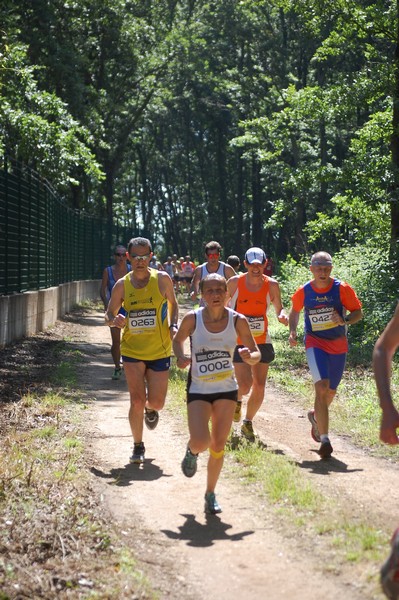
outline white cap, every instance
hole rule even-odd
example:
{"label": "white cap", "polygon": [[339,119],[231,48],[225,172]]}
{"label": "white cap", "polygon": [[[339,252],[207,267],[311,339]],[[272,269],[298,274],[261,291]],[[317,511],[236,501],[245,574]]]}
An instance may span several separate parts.
{"label": "white cap", "polygon": [[261,248],[257,247],[252,247],[246,251],[245,257],[245,261],[250,264],[257,263],[262,264],[267,261],[266,260],[266,256],[264,252]]}

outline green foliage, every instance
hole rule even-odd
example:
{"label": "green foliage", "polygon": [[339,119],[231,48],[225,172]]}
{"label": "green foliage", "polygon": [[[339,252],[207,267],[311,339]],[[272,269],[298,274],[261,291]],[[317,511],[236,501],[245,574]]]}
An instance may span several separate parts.
{"label": "green foliage", "polygon": [[391,233],[390,199],[395,199],[390,143],[395,82],[395,51],[397,17],[394,4],[384,1],[338,0],[332,4],[313,0],[222,0],[218,2],[197,2],[84,0],[80,2],[6,1],[0,10],[4,33],[0,59],[0,149],[28,162],[64,191],[70,186],[74,206],[118,216],[121,223],[152,238],[167,253],[176,252],[202,258],[202,242],[217,238],[228,253],[241,255],[250,244],[263,245],[276,259],[290,255],[298,259],[322,244],[335,253],[347,245],[371,243],[380,246]]}
{"label": "green foliage", "polygon": [[310,256],[306,259],[305,257],[302,262],[296,261],[292,256],[288,256],[284,262],[280,264],[279,278],[281,290],[283,305],[289,307],[292,294],[296,291],[297,288],[307,282],[311,277],[311,273],[309,269],[310,261]]}
{"label": "green foliage", "polygon": [[390,209],[387,203],[381,202],[371,205],[359,196],[338,194],[330,200],[335,209],[331,215],[324,213],[317,213],[316,218],[307,222],[305,229],[308,241],[313,247],[324,246],[334,247],[337,243],[341,246],[345,246],[348,242],[368,243],[373,246],[380,247],[385,247],[390,235]]}
{"label": "green foliage", "polygon": [[388,249],[379,247],[375,247],[371,245],[363,246],[346,247],[334,256],[334,272],[335,276],[349,283],[355,290],[363,306],[364,317],[362,321],[349,329],[349,341],[356,347],[359,358],[363,357],[369,362],[372,348],[377,338],[391,317],[397,302],[397,285],[395,273],[395,266],[390,261]]}
{"label": "green foliage", "polygon": [[3,44],[3,53],[0,57],[0,154],[3,158],[5,154],[21,161],[30,163],[40,175],[50,180],[59,191],[65,191],[72,184],[78,183],[73,176],[74,171],[78,166],[90,177],[98,181],[101,177],[101,172],[89,148],[90,138],[88,130],[77,123],[69,113],[65,104],[54,94],[39,89],[34,74],[35,69],[29,66],[26,47],[20,44],[8,45]]}

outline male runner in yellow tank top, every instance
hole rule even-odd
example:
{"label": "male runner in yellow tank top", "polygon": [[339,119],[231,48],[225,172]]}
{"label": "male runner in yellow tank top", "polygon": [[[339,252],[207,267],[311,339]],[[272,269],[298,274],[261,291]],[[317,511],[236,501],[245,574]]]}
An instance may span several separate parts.
{"label": "male runner in yellow tank top", "polygon": [[230,279],[227,284],[231,307],[247,317],[252,333],[261,353],[261,361],[254,365],[248,365],[241,360],[238,350],[242,344],[241,339],[237,340],[237,346],[233,359],[237,381],[239,386],[238,397],[234,421],[239,422],[241,417],[242,396],[250,392],[246,409],[246,415],[241,428],[242,435],[251,442],[255,441],[255,433],[251,424],[263,401],[266,381],[269,365],[274,359],[274,351],[268,330],[268,323],[267,312],[270,304],[273,304],[279,322],[288,326],[288,317],[283,308],[279,285],[277,281],[263,274],[264,267],[266,263],[266,256],[263,250],[257,247],[252,247],[246,251],[244,264],[248,272]]}
{"label": "male runner in yellow tank top", "polygon": [[[133,437],[134,447],[130,462],[135,463],[143,463],[145,450],[143,439],[143,415],[147,428],[155,429],[159,419],[158,411],[163,408],[167,391],[171,351],[171,342],[177,329],[178,313],[178,306],[171,278],[166,272],[150,268],[149,264],[153,254],[150,241],[146,238],[138,237],[130,240],[128,247],[128,258],[132,266],[132,271],[117,281],[113,289],[105,318],[109,326],[123,329],[121,345],[121,352],[125,374],[130,395],[129,421]],[[123,302],[127,317],[117,313]]]}

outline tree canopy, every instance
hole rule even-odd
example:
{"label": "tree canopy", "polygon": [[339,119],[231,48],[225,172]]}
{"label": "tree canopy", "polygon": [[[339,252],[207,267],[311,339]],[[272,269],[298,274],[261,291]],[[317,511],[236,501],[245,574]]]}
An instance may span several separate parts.
{"label": "tree canopy", "polygon": [[149,236],[163,251],[202,257],[203,242],[216,238],[228,253],[241,254],[250,244],[262,245],[270,255],[296,257],[322,247],[333,251],[364,242],[396,251],[399,234],[399,64],[398,1],[338,0],[331,4],[315,0],[143,0],[4,0],[1,6],[0,81],[0,153],[29,164],[54,184],[72,206],[116,220]]}

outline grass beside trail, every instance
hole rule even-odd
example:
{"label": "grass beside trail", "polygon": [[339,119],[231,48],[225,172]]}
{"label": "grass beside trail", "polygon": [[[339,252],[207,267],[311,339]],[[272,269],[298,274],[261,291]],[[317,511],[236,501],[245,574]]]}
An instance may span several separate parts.
{"label": "grass beside trail", "polygon": [[[83,357],[66,342],[60,342],[52,356],[53,362],[48,381],[22,396],[19,402],[1,405],[0,418],[1,447],[0,452],[0,599],[46,597],[90,599],[157,598],[138,565],[127,541],[123,540],[104,519],[90,485],[80,424],[84,419],[87,405],[82,394],[76,388],[76,367]],[[325,560],[326,569],[338,569],[341,564],[358,564],[364,580],[369,576],[376,585],[378,567],[386,555],[390,532],[382,532],[361,519],[348,520],[320,490],[314,488],[297,465],[287,457],[258,447],[245,445],[228,451],[224,474],[245,486],[245,494],[257,494],[261,502],[274,508],[276,527],[289,525],[290,535],[308,536],[323,543],[318,549]],[[379,410],[370,369],[351,368],[349,364],[331,411],[331,427],[334,432],[349,434],[354,443],[385,456],[397,456],[398,451],[378,443]],[[287,329],[272,322],[272,333],[277,357],[270,370],[270,381],[295,397],[300,408],[310,408],[314,400],[303,348],[289,349]],[[187,372],[172,366],[167,406],[183,424],[186,419],[185,391]],[[395,369],[394,386],[398,381],[398,373]],[[27,364],[25,354],[21,364]]]}
{"label": "grass beside trail", "polygon": [[1,434],[0,463],[0,600],[19,598],[67,598],[120,600],[124,598],[156,599],[156,595],[142,572],[130,547],[128,538],[124,540],[103,515],[102,509],[97,502],[98,495],[91,487],[80,424],[84,420],[87,404],[76,387],[76,367],[82,359],[80,353],[71,349],[68,343],[59,342],[52,354],[51,377],[34,391],[24,394],[18,402],[0,405],[0,430]]}
{"label": "grass beside trail", "polygon": [[[333,434],[349,435],[354,444],[378,456],[389,458],[399,458],[399,447],[388,446],[379,442],[379,428],[381,416],[371,364],[371,355],[368,363],[360,366],[356,356],[356,348],[350,346],[347,363],[343,378],[338,388],[337,394],[330,407],[330,429]],[[276,358],[269,369],[269,381],[284,391],[293,394],[303,408],[313,408],[314,394],[312,382],[307,365],[304,347],[299,341],[297,348],[290,348],[288,344],[288,329],[278,324],[273,315],[271,321],[271,334],[276,354]],[[393,367],[392,385],[394,396],[399,397],[399,369],[396,362]],[[297,340],[302,340],[300,333]]]}

